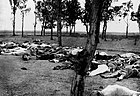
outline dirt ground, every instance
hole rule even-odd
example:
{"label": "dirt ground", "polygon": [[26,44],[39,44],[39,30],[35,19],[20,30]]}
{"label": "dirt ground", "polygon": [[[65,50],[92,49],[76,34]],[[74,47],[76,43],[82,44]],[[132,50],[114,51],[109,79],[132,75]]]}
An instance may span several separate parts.
{"label": "dirt ground", "polygon": [[[33,56],[31,60],[27,61],[22,61],[21,57],[19,56],[7,56],[1,55],[0,58],[0,96],[70,96],[70,91],[71,83],[73,76],[73,71],[68,69],[66,70],[53,70],[54,66],[61,65],[61,63],[53,63],[49,62],[46,60],[36,60]],[[100,86],[106,87],[107,85],[112,84],[119,84],[127,87],[133,90],[140,91],[140,79],[138,78],[133,78],[125,79],[121,81],[116,81],[116,78],[114,78],[104,79],[99,76],[96,76],[92,77],[87,77],[86,79],[85,92],[85,96],[86,96],[93,90],[98,90]],[[126,39],[116,40],[108,39],[108,41],[103,41],[101,40],[98,46],[99,51],[104,51],[108,53],[109,54],[123,53],[130,52],[135,52],[139,54],[140,50],[140,44],[134,45],[134,39],[130,38]],[[31,41],[38,38],[44,40],[45,42],[56,43],[58,38],[54,38],[54,40],[48,40],[51,38],[46,36],[42,37],[38,36],[34,37],[30,36],[23,37],[17,36],[13,37],[9,36],[10,37],[5,36],[7,37],[0,37],[0,41],[12,41],[23,42],[27,40]],[[63,45],[66,46],[84,46],[86,39],[83,37],[64,37],[63,40]]]}

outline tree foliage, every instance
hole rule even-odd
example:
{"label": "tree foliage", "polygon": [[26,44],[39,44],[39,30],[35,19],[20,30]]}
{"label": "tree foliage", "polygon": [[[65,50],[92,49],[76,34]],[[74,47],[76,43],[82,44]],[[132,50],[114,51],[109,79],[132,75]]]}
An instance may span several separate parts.
{"label": "tree foliage", "polygon": [[91,10],[91,6],[90,8],[91,4],[91,1],[90,0],[86,0],[85,7],[85,8],[81,10],[82,14],[81,13],[81,18],[80,18],[82,23],[86,26],[86,29],[88,35],[89,27],[90,18]]}
{"label": "tree foliage", "polygon": [[17,6],[20,10],[22,15],[22,38],[23,36],[24,31],[23,33],[24,27],[24,18],[26,13],[29,12],[30,12],[31,8],[27,8],[27,4],[26,4],[28,0],[20,0],[17,2]]}
{"label": "tree foliage", "polygon": [[[130,1],[122,3],[122,7],[123,6],[121,11],[120,14],[121,12],[120,16],[123,17],[124,20],[126,24],[126,39],[128,37],[128,33],[129,23],[129,18],[130,20],[129,16],[131,15],[129,15],[131,11],[133,8],[133,4],[131,0]],[[126,19],[126,20],[125,21],[125,19]]]}
{"label": "tree foliage", "polygon": [[37,16],[42,23],[42,31],[45,31],[45,29],[50,29],[55,27],[56,25],[53,23],[55,22],[57,18],[56,11],[56,4],[55,0],[44,0],[42,1],[37,1],[36,8],[36,12],[35,12]]}
{"label": "tree foliage", "polygon": [[16,6],[17,4],[17,0],[9,0],[11,7],[13,15],[13,36],[17,35],[15,33],[15,17],[17,16],[15,16],[17,8]]}
{"label": "tree foliage", "polygon": [[70,26],[70,27],[71,31],[70,29],[71,32],[73,30],[71,28],[73,28],[73,26],[75,26],[77,18],[78,19],[80,19],[81,13],[82,15],[80,3],[79,4],[78,0],[65,0],[64,2],[63,0],[63,5],[61,6],[64,6],[62,11],[62,15],[64,22],[66,22],[67,25]]}

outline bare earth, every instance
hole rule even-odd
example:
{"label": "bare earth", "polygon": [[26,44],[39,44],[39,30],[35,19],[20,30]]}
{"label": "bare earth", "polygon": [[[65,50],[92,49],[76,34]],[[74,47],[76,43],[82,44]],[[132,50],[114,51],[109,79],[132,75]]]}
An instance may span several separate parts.
{"label": "bare earth", "polygon": [[[0,96],[70,96],[70,92],[71,82],[73,78],[73,71],[68,69],[66,70],[53,70],[53,66],[54,67],[58,65],[61,65],[61,63],[51,63],[46,60],[36,60],[33,56],[31,60],[27,61],[23,61],[20,56],[8,56],[1,55],[0,58]],[[116,78],[104,79],[99,76],[95,76],[93,77],[87,77],[86,79],[85,92],[85,96],[86,96],[93,90],[98,90],[100,86],[106,87],[107,85],[112,84],[119,84],[127,87],[133,90],[140,91],[140,79],[138,78],[133,78],[125,79],[121,81],[116,81]],[[120,53],[118,54],[129,52],[134,52],[139,54],[140,50],[140,44],[138,41],[137,45],[134,45],[134,40],[133,38],[129,38],[127,39],[121,39],[117,40],[108,39],[108,41],[103,41],[101,40],[98,46],[99,51],[104,51],[108,53],[109,54],[113,54]],[[49,39],[51,38],[48,36],[41,37],[39,36],[34,37],[32,36],[28,36],[21,38],[23,37],[17,36],[14,37],[8,36],[5,37],[0,37],[0,41],[11,41],[24,42],[25,40],[29,40],[31,41],[37,38],[43,40],[47,42],[53,43],[57,42],[57,38],[51,41]],[[64,37],[63,40],[63,45],[66,46],[84,46],[87,40],[83,37]],[[20,68],[25,68],[28,70],[23,70]]]}

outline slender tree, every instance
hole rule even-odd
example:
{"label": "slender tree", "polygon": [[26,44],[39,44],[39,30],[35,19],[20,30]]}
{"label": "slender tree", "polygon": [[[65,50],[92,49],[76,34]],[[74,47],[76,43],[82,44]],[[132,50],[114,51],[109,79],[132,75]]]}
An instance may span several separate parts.
{"label": "slender tree", "polygon": [[139,30],[139,34],[137,35],[136,36],[134,41],[134,45],[136,45],[138,40],[139,40],[140,36],[140,4],[139,4],[137,12],[131,12],[131,20],[133,21],[137,21]]}
{"label": "slender tree", "polygon": [[53,23],[55,22],[57,18],[56,13],[56,11],[57,7],[56,9],[57,3],[56,5],[56,0],[45,0],[41,1],[37,1],[36,6],[36,15],[42,23],[42,27],[41,34],[42,36],[44,34],[45,36],[45,29],[51,29],[51,38],[49,39],[53,40],[53,27],[54,29],[56,25]]}
{"label": "slender tree", "polygon": [[140,5],[139,3],[138,9],[136,13],[137,21],[139,29],[139,34],[140,32]]}
{"label": "slender tree", "polygon": [[22,18],[22,38],[24,35],[24,20],[25,14],[31,10],[31,8],[27,8],[26,6],[28,6],[26,4],[27,0],[19,0],[18,5],[17,5],[20,10],[21,10]]}
{"label": "slender tree", "polygon": [[136,46],[138,39],[139,41],[140,35],[140,4],[139,4],[137,12],[137,21],[139,29],[139,33],[136,37],[135,40],[135,44]]}
{"label": "slender tree", "polygon": [[57,18],[55,17],[57,17],[56,14],[56,10],[55,6],[56,4],[54,3],[57,3],[53,0],[51,0],[48,4],[49,17],[49,21],[50,27],[49,27],[51,30],[51,36],[50,40],[53,40],[53,27],[54,29],[56,25],[53,23],[55,22]]}
{"label": "slender tree", "polygon": [[88,34],[89,30],[89,26],[90,18],[89,19],[91,11],[91,7],[90,7],[91,5],[91,1],[90,0],[86,0],[85,7],[86,8],[82,10],[81,18],[81,22],[85,25],[87,34]]}
{"label": "slender tree", "polygon": [[64,9],[64,13],[63,11],[65,18],[64,16],[65,20],[69,26],[70,32],[70,36],[72,34],[72,30],[73,30],[76,23],[76,20],[79,19],[80,19],[80,15],[82,14],[81,9],[80,2],[79,4],[78,0],[69,0],[64,2],[66,6],[65,11]]}
{"label": "slender tree", "polygon": [[35,14],[34,23],[34,37],[36,35],[36,31],[37,19],[37,14],[36,9],[37,3],[36,5],[36,0],[33,0],[35,7],[34,16]]}
{"label": "slender tree", "polygon": [[114,19],[113,18],[113,10],[108,8],[111,6],[112,0],[105,0],[103,6],[102,18],[100,19],[103,21],[103,25],[102,38],[103,39],[106,41],[106,37],[107,25],[108,20]]}
{"label": "slender tree", "polygon": [[57,18],[57,28],[58,38],[58,42],[59,46],[62,46],[62,39],[61,35],[62,37],[61,26],[62,28],[61,21],[61,4],[62,0],[56,0],[57,2],[57,15],[58,13]]}
{"label": "slender tree", "polygon": [[17,3],[17,0],[9,0],[11,6],[13,11],[13,36],[17,35],[15,33],[15,23],[16,15],[17,5],[16,7]]}
{"label": "slender tree", "polygon": [[133,8],[133,4],[131,0],[130,1],[122,3],[122,7],[123,5],[122,10],[120,15],[123,17],[126,24],[126,38],[128,38],[129,24],[129,18],[130,20],[129,16],[130,12]]}
{"label": "slender tree", "polygon": [[46,21],[48,12],[46,6],[45,1],[37,1],[36,4],[36,9],[35,7],[36,11],[36,14],[39,19],[41,22],[42,23],[41,28],[42,28],[41,31],[41,37],[44,33],[45,36],[45,27],[46,23],[45,25]]}

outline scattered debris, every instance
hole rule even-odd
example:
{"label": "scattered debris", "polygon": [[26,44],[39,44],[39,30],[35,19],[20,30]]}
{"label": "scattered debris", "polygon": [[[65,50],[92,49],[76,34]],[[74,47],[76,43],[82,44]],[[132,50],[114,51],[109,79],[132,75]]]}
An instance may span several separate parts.
{"label": "scattered debris", "polygon": [[24,67],[20,68],[23,70],[27,70],[28,69]]}

